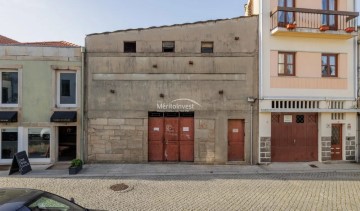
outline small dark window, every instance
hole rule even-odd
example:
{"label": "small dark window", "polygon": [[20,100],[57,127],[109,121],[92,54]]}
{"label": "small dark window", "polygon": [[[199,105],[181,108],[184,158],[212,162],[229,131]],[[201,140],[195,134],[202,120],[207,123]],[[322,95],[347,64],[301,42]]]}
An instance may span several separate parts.
{"label": "small dark window", "polygon": [[162,48],[163,52],[175,52],[175,42],[173,41],[164,41],[162,44]]}
{"label": "small dark window", "polygon": [[304,115],[296,115],[296,123],[304,123],[305,119],[304,120]]}
{"label": "small dark window", "polygon": [[212,42],[202,42],[201,45],[201,53],[213,53],[213,51],[214,43]]}
{"label": "small dark window", "polygon": [[136,42],[124,42],[124,52],[127,53],[136,53]]}

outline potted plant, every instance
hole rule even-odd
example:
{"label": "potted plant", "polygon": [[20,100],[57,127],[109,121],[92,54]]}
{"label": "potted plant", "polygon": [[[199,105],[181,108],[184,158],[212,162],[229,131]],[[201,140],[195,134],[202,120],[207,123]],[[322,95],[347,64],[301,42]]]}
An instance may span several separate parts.
{"label": "potted plant", "polygon": [[69,168],[69,174],[71,175],[76,174],[82,169],[83,161],[80,159],[73,159],[71,162],[71,166]]}
{"label": "potted plant", "polygon": [[319,30],[323,32],[328,30],[331,28],[327,25],[323,25],[321,26],[320,26]]}
{"label": "potted plant", "polygon": [[348,33],[351,33],[355,31],[355,27],[348,27],[344,30]]}
{"label": "potted plant", "polygon": [[290,30],[297,28],[296,27],[296,22],[292,22],[294,23],[288,23],[286,26],[287,29]]}

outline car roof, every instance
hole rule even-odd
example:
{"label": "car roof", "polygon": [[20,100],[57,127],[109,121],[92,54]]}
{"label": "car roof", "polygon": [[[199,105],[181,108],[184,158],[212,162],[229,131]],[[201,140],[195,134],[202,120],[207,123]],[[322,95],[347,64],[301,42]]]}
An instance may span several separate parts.
{"label": "car roof", "polygon": [[17,209],[21,207],[28,202],[36,198],[40,195],[44,193],[44,191],[31,189],[19,188],[0,188],[0,211],[3,210],[11,208],[13,209]]}

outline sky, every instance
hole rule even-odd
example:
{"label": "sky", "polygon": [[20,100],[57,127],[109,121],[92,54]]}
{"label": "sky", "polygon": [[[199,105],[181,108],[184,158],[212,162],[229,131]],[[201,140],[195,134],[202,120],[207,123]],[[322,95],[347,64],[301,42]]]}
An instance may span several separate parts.
{"label": "sky", "polygon": [[80,45],[84,45],[85,36],[88,34],[132,28],[144,28],[154,26],[168,25],[208,20],[230,18],[236,17],[244,15],[244,5],[248,0],[0,0],[0,34],[21,42],[54,41],[59,41],[63,40]]}

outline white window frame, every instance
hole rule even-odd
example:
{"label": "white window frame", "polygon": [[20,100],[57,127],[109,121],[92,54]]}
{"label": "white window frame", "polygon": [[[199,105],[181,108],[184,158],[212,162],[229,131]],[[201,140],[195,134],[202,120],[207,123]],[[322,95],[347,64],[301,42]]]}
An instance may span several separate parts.
{"label": "white window frame", "polygon": [[[21,93],[20,95],[21,89],[21,85],[20,87],[21,81],[21,75],[19,70],[13,70],[10,69],[6,70],[0,70],[0,107],[19,107],[20,100],[21,98],[20,99]],[[18,94],[17,98],[18,96],[17,104],[8,104],[2,103],[2,73],[4,73],[5,72],[16,72],[18,75]]]}
{"label": "white window frame", "polygon": [[24,142],[24,146],[26,153],[27,151],[28,158],[29,156],[29,151],[28,153],[29,147],[29,140],[28,136],[29,132],[29,129],[38,128],[49,128],[50,130],[50,136],[49,145],[50,149],[49,154],[49,158],[29,158],[29,159],[30,163],[49,163],[51,162],[52,152],[51,148],[52,146],[52,141],[53,137],[52,128],[50,127],[27,127],[25,129],[24,127],[23,137],[22,135]]}
{"label": "white window frame", "polygon": [[[66,71],[61,70],[56,72],[56,103],[57,107],[62,107],[60,108],[69,107],[77,107],[78,105],[78,95],[79,97],[78,88],[78,71],[74,70],[70,70]],[[75,74],[75,84],[76,82],[75,89],[75,104],[61,104],[60,101],[60,85],[61,87],[60,79],[60,75],[63,73],[71,73]]]}

